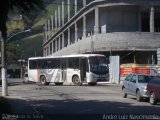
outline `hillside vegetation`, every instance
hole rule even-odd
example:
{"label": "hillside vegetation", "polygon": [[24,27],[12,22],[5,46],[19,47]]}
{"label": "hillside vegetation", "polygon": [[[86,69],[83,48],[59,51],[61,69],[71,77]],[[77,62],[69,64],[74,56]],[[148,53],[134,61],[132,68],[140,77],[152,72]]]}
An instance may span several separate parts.
{"label": "hillside vegetation", "polygon": [[[9,36],[13,35],[18,32],[21,31],[25,31],[23,30],[30,29],[31,27],[31,32],[22,33],[15,36],[14,36],[9,44],[17,44],[21,49],[21,54],[23,58],[24,59],[28,59],[28,57],[41,56],[42,56],[42,52],[43,36],[43,26],[47,21],[53,13],[52,11],[54,11],[57,7],[56,0],[47,0],[47,1],[46,5],[45,10],[39,11],[33,11],[32,15],[28,16],[23,16],[23,17],[22,21],[19,17],[20,15],[21,14],[16,11],[11,11],[9,16],[9,20],[7,24],[8,28],[8,32]],[[29,14],[31,14],[30,12]]]}
{"label": "hillside vegetation", "polygon": [[[18,31],[22,31],[31,28],[31,32],[24,33],[17,35],[16,36],[12,38],[12,40],[11,44],[16,44],[20,47],[21,51],[21,56],[22,58],[27,60],[30,57],[38,56],[42,56],[43,51],[42,53],[43,35],[43,26],[46,22],[47,24],[48,19],[51,19],[51,16],[55,14],[55,10],[59,9],[57,8],[59,7],[57,6],[62,4],[61,0],[46,0],[45,10],[37,11],[33,11],[33,13],[27,13],[30,15],[26,16],[21,16],[24,18],[21,20],[12,20],[21,17],[17,11],[17,14],[13,14],[13,12],[11,12],[10,17],[11,21],[8,22],[8,30],[10,34],[11,35],[15,34]],[[64,2],[64,10],[65,22],[67,22],[67,5],[68,7],[67,0],[65,1]],[[70,9],[71,7],[71,18],[74,14],[74,0],[71,0]]]}

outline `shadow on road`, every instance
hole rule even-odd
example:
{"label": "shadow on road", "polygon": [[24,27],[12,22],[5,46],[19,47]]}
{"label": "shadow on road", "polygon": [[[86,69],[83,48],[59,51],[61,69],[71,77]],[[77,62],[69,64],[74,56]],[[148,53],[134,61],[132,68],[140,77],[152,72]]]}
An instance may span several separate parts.
{"label": "shadow on road", "polygon": [[153,106],[136,106],[130,103],[115,102],[107,101],[97,101],[93,100],[85,101],[76,99],[62,100],[53,100],[55,99],[49,100],[26,100],[18,99],[8,98],[9,104],[10,102],[12,112],[9,114],[22,115],[29,115],[33,118],[36,115],[42,118],[37,119],[39,120],[54,120],[52,119],[59,120],[91,120],[89,119],[96,120],[102,120],[104,116],[105,117],[112,115],[116,117],[119,117],[120,115],[124,115],[130,119],[129,117],[135,117],[135,115],[146,115],[145,118],[148,115],[159,115],[160,105],[160,104]]}
{"label": "shadow on road", "polygon": [[23,84],[22,82],[13,82],[11,83],[12,82],[8,83],[8,86],[15,86]]}

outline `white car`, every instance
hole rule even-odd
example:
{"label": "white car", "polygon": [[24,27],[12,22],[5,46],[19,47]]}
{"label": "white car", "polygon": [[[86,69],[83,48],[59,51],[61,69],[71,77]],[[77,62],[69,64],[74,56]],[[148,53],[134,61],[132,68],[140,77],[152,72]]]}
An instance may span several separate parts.
{"label": "white car", "polygon": [[23,83],[28,83],[29,79],[28,80],[28,75],[27,71],[24,75],[23,79]]}

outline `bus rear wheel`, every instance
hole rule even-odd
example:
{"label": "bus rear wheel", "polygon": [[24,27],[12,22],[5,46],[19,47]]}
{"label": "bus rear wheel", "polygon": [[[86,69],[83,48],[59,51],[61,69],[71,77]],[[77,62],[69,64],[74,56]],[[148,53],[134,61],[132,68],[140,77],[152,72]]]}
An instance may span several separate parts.
{"label": "bus rear wheel", "polygon": [[79,75],[74,75],[76,76],[73,76],[72,80],[74,84],[75,85],[82,85],[82,83],[79,77],[77,76]]}
{"label": "bus rear wheel", "polygon": [[49,82],[46,81],[46,77],[45,76],[41,76],[40,79],[40,83],[43,85],[49,85]]}

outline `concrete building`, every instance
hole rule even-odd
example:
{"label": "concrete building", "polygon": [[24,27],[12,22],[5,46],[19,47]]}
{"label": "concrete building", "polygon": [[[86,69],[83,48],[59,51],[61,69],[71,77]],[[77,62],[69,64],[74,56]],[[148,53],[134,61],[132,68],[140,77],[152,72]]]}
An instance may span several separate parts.
{"label": "concrete building", "polygon": [[54,18],[44,26],[45,33],[44,31],[43,56],[57,55],[61,55],[81,53],[99,53],[107,55],[105,56],[114,55],[120,55],[120,63],[141,63],[148,64],[155,63],[156,59],[156,49],[160,47],[160,0],[80,0],[60,0],[60,3],[56,11],[53,11],[54,15],[53,14]]}

